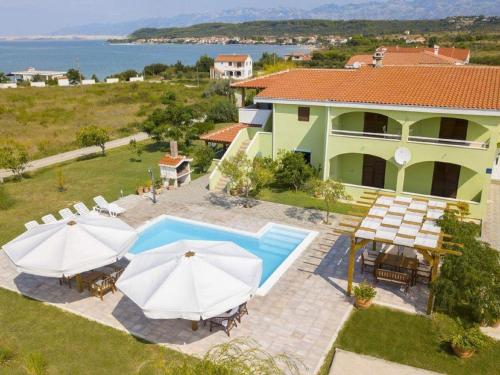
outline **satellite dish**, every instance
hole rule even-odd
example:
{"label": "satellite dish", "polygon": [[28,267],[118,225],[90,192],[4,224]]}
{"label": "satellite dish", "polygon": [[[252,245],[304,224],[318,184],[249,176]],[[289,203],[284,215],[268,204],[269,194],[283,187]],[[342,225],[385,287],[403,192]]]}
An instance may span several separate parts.
{"label": "satellite dish", "polygon": [[354,69],[359,69],[361,67],[361,63],[356,61],[357,62],[352,63],[354,64],[352,65]]}
{"label": "satellite dish", "polygon": [[402,166],[408,163],[411,159],[411,152],[408,148],[404,147],[399,147],[395,152],[394,158],[397,164],[401,165]]}

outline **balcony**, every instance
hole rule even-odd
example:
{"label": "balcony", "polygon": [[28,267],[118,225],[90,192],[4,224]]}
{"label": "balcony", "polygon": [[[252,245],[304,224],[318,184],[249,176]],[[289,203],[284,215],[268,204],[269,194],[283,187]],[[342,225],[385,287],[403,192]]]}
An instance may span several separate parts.
{"label": "balcony", "polygon": [[272,113],[272,109],[262,109],[258,108],[254,105],[252,106],[244,107],[239,109],[239,122],[244,124],[253,125],[264,126],[268,120]]}
{"label": "balcony", "polygon": [[332,129],[331,135],[335,135],[348,137],[365,138],[374,138],[382,140],[390,140],[397,141],[401,140],[401,134],[383,133],[376,133],[360,131],[348,130]]}
{"label": "balcony", "polygon": [[418,136],[408,136],[408,142],[422,143],[433,144],[441,146],[451,146],[468,148],[485,150],[489,148],[490,139],[485,142],[470,141],[466,140],[450,139],[438,138]]}

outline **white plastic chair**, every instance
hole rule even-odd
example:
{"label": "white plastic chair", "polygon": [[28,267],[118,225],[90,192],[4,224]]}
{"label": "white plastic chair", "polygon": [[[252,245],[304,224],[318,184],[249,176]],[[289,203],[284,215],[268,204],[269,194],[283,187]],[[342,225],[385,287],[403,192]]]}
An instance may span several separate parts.
{"label": "white plastic chair", "polygon": [[28,230],[32,229],[40,225],[37,221],[33,220],[31,221],[30,221],[24,224],[25,228]]}
{"label": "white plastic chair", "polygon": [[115,217],[127,211],[123,208],[114,203],[108,203],[103,196],[97,196],[95,197],[94,198],[94,202],[98,205],[95,207],[98,211],[102,212],[103,211],[108,212],[109,215]]}
{"label": "white plastic chair", "polygon": [[77,202],[79,203],[74,204],[73,208],[74,207],[78,215],[82,216],[92,214],[98,215],[99,214],[95,211],[87,209],[89,208],[82,202]]}
{"label": "white plastic chair", "polygon": [[43,223],[48,224],[54,223],[58,221],[57,220],[52,214],[50,214],[43,216],[41,219]]}
{"label": "white plastic chair", "polygon": [[68,208],[64,208],[64,209],[59,210],[59,215],[64,219],[74,219],[76,215]]}

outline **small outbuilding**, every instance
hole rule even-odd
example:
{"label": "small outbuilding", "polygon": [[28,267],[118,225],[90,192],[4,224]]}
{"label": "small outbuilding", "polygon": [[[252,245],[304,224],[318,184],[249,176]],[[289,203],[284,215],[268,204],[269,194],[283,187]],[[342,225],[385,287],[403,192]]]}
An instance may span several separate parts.
{"label": "small outbuilding", "polygon": [[160,159],[159,164],[161,178],[165,187],[178,187],[187,184],[191,181],[191,172],[190,163],[192,159],[178,154],[178,149],[177,142],[173,141],[170,144],[170,152]]}

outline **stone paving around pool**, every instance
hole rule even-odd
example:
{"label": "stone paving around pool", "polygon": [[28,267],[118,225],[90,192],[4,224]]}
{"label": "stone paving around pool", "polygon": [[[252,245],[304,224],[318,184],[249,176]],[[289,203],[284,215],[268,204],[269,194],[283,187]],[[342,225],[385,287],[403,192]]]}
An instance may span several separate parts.
{"label": "stone paving around pool", "polygon": [[[249,302],[249,315],[244,317],[238,327],[231,331],[231,337],[249,337],[255,340],[266,350],[275,354],[285,352],[303,362],[305,368],[303,374],[313,374],[318,370],[345,320],[352,310],[352,300],[345,295],[349,242],[347,238],[334,235],[332,230],[341,217],[335,214],[332,225],[322,225],[323,214],[318,211],[265,202],[256,202],[252,208],[243,208],[239,199],[208,193],[205,187],[208,180],[205,176],[182,188],[161,194],[154,205],[147,197],[129,196],[117,202],[128,210],[122,218],[136,228],[161,214],[167,214],[255,232],[270,221],[318,231],[320,235],[278,281],[265,297],[256,297]],[[95,321],[129,332],[152,342],[159,343],[190,354],[202,355],[212,346],[229,340],[225,333],[218,331],[211,333],[203,325],[194,333],[189,322],[181,320],[153,320],[146,318],[138,307],[119,292],[106,295],[103,302],[85,292],[80,294],[74,289],[60,286],[56,279],[17,274],[4,253],[0,253],[0,286],[57,306]],[[404,294],[398,286],[381,282],[377,286],[377,303],[412,312],[424,312],[426,305],[428,288],[420,286],[411,288],[409,294]],[[355,282],[373,278],[367,273],[360,275],[359,258],[356,267]]]}

